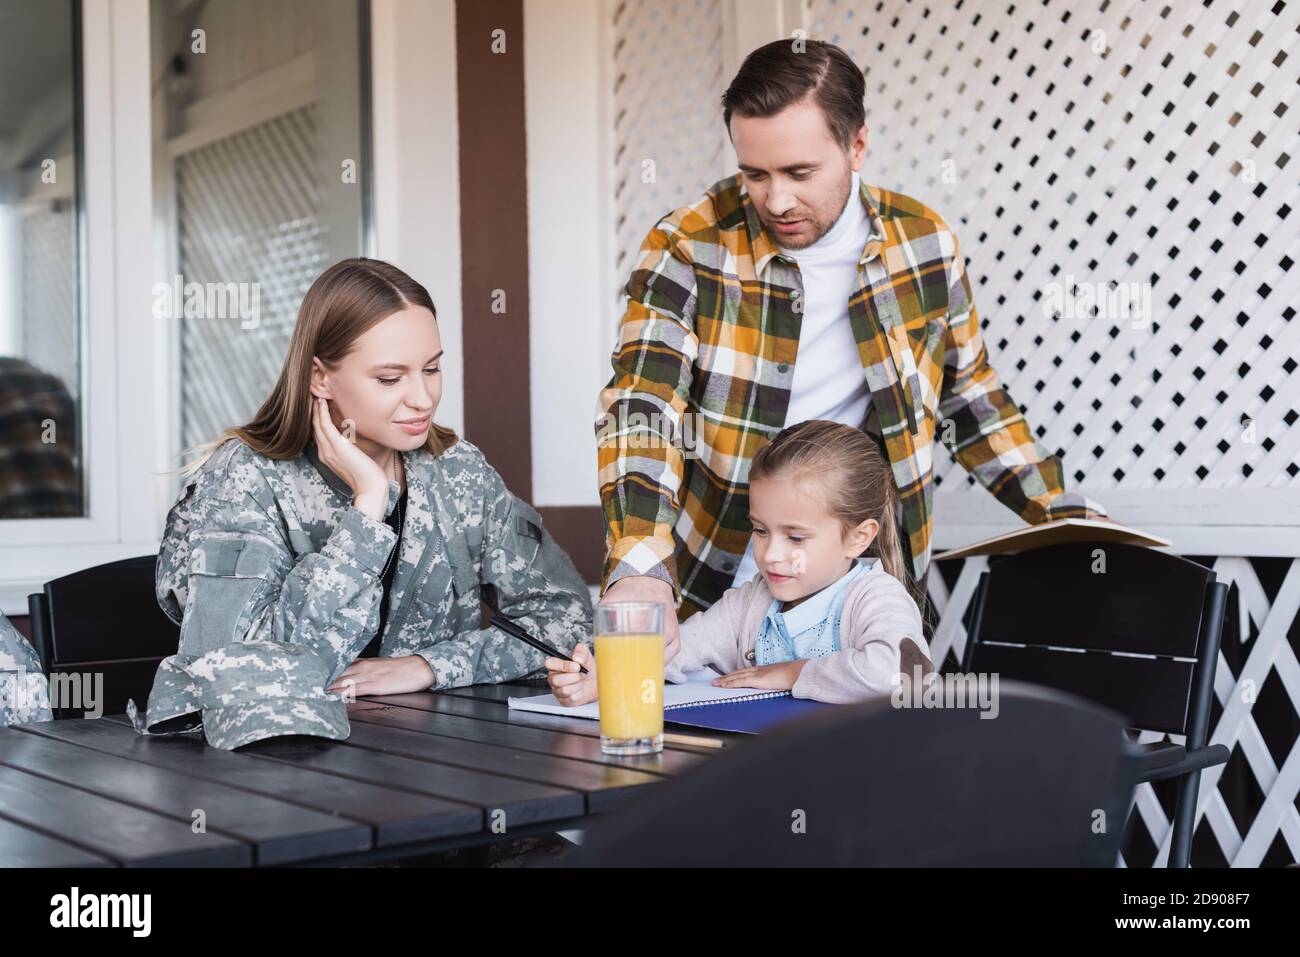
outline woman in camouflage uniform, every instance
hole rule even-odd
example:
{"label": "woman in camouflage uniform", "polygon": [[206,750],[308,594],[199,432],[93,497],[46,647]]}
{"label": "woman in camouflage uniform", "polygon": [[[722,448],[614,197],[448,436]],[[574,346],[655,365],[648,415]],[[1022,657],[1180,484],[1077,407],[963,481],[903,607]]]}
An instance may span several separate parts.
{"label": "woman in camouflage uniform", "polygon": [[181,626],[180,651],[160,664],[145,717],[128,707],[141,733],[192,731],[201,725],[210,744],[227,749],[276,734],[303,733],[335,738],[347,737],[346,701],[354,695],[383,695],[514,679],[542,668],[544,655],[496,628],[481,628],[481,598],[536,636],[566,651],[592,632],[589,589],[531,506],[514,496],[477,448],[431,420],[441,397],[441,345],[432,301],[423,286],[386,262],[353,258],[334,265],[316,280],[304,299],[279,381],[251,422],[222,435],[194,465],[166,522],[157,568],[157,594],[164,611]]}

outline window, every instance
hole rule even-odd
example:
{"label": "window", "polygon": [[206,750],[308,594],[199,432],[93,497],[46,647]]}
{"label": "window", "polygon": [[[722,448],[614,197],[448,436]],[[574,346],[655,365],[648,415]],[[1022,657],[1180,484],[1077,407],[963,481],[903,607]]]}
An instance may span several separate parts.
{"label": "window", "polygon": [[156,62],[155,147],[157,204],[169,234],[169,266],[155,284],[155,314],[175,318],[174,354],[178,412],[172,425],[178,449],[191,448],[249,420],[276,381],[301,299],[316,276],[334,261],[366,252],[369,227],[367,128],[363,79],[368,76],[366,8],[354,0],[225,0],[221,3],[155,0],[151,18]]}
{"label": "window", "polygon": [[85,514],[85,464],[82,441],[83,371],[80,234],[81,208],[78,74],[79,26],[72,0],[5,0],[0,3],[0,520],[79,517]]}

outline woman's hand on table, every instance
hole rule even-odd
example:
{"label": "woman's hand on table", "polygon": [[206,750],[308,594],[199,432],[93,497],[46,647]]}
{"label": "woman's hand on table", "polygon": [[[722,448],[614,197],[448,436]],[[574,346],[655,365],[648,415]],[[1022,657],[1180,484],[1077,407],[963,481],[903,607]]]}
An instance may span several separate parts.
{"label": "woman's hand on table", "polygon": [[393,658],[380,657],[370,658],[359,658],[352,663],[327,690],[341,693],[350,698],[358,696],[400,694],[427,690],[435,681],[436,677],[428,662],[418,654]]}

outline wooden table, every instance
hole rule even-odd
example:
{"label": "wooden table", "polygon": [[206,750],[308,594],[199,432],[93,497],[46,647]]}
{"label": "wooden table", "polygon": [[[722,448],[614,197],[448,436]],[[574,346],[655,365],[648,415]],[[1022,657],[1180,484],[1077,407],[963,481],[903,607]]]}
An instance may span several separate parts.
{"label": "wooden table", "polygon": [[[366,863],[586,826],[591,816],[617,806],[643,787],[690,769],[717,751],[689,746],[669,746],[659,755],[625,758],[601,755],[596,721],[508,711],[506,697],[544,693],[544,681],[360,699],[349,707],[352,733],[342,742],[298,736],[269,739],[231,752],[210,748],[199,735],[173,738],[137,736],[124,715],[39,723],[0,729],[0,866],[253,866]],[[716,735],[732,745],[745,735]]]}

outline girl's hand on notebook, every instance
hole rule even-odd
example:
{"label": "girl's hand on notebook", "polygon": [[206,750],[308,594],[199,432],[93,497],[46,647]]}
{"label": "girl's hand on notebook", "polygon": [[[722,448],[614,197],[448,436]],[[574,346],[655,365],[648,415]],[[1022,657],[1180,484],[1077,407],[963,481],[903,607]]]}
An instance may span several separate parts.
{"label": "girl's hand on notebook", "polygon": [[[548,673],[547,677],[552,693],[561,704],[568,706],[577,706],[597,700],[596,662],[594,657],[585,643],[579,643],[573,650],[573,661],[551,656],[546,658],[544,663]],[[581,674],[579,665],[585,667],[589,673]]]}
{"label": "girl's hand on notebook", "polygon": [[807,662],[807,658],[789,662],[740,669],[718,678],[712,682],[713,686],[780,690],[791,690]]}

